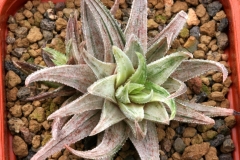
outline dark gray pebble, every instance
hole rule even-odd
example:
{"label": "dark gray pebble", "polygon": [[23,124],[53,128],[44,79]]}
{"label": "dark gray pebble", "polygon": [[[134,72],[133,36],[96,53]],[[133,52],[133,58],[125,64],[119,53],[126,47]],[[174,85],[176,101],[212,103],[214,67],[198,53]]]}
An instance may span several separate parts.
{"label": "dark gray pebble", "polygon": [[233,160],[232,155],[230,154],[220,154],[219,156],[219,160]]}
{"label": "dark gray pebble", "polygon": [[199,26],[194,26],[194,27],[190,29],[190,35],[196,37],[194,38],[199,39],[200,35],[200,31]]}
{"label": "dark gray pebble", "polygon": [[176,152],[181,153],[183,152],[186,146],[185,144],[181,138],[178,138],[174,141],[173,146],[176,151]]}
{"label": "dark gray pebble", "polygon": [[216,147],[222,144],[225,139],[224,135],[220,134],[218,134],[215,139],[210,141],[210,145],[214,147]]}
{"label": "dark gray pebble", "polygon": [[221,31],[225,31],[228,27],[228,19],[226,18],[222,18],[224,19],[221,19],[219,24],[217,28],[217,30],[223,32]]}
{"label": "dark gray pebble", "polygon": [[216,15],[216,13],[220,11],[222,7],[222,5],[219,1],[215,1],[207,5],[207,10],[208,14],[212,17]]}
{"label": "dark gray pebble", "polygon": [[51,31],[55,29],[55,22],[48,19],[43,19],[40,24],[40,27],[41,29]]}

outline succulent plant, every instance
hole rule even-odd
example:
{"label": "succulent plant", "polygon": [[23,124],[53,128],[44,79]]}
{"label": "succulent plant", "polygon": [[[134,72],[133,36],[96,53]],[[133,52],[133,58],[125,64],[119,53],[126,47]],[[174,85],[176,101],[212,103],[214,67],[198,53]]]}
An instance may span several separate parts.
{"label": "succulent plant", "polygon": [[[65,147],[74,154],[81,157],[91,159],[111,159],[128,138],[132,141],[141,159],[151,159],[155,160],[159,159],[159,147],[155,123],[169,124],[171,120],[201,124],[212,124],[215,122],[210,117],[231,115],[237,113],[231,109],[227,109],[203,105],[194,103],[178,97],[186,91],[185,81],[211,70],[223,72],[223,82],[227,77],[228,73],[225,67],[218,62],[192,59],[192,54],[184,51],[180,51],[166,55],[171,43],[176,37],[185,23],[187,18],[186,13],[182,11],[177,14],[165,29],[158,34],[152,41],[147,42],[147,0],[133,0],[131,14],[124,33],[120,28],[117,22],[112,15],[117,8],[117,1],[110,13],[102,4],[99,0],[81,0],[82,29],[84,38],[83,43],[79,36],[76,16],[71,16],[68,23],[66,40],[71,43],[69,50],[70,55],[67,59],[63,56],[64,61],[58,60],[53,56],[52,61],[60,66],[47,67],[37,71],[28,76],[25,82],[28,86],[31,82],[44,81],[56,82],[73,88],[82,93],[82,96],[74,95],[67,100],[60,109],[51,114],[48,118],[54,120],[52,131],[53,138],[35,154],[31,160],[44,159]],[[88,136],[99,135],[100,142],[96,148],[88,151],[77,151],[68,146]],[[48,49],[49,52],[55,52]],[[70,61],[74,63],[65,63]]]}

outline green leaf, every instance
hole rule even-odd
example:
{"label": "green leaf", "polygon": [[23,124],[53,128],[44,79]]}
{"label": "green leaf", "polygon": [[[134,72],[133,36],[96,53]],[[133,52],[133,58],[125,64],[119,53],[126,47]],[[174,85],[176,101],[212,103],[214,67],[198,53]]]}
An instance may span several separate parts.
{"label": "green leaf", "polygon": [[167,99],[167,98],[170,94],[162,87],[151,82],[146,82],[145,87],[149,90],[153,90],[153,96],[151,101],[154,102],[163,102],[170,108],[171,112],[170,120],[171,120],[175,117],[176,113],[176,105],[174,100],[172,99]]}
{"label": "green leaf", "polygon": [[84,49],[83,52],[82,57],[83,55],[84,60],[92,70],[97,77],[99,79],[104,78],[113,74],[116,67],[117,66],[113,63],[109,63],[103,62],[97,59],[90,54]]}
{"label": "green leaf", "polygon": [[145,88],[143,84],[133,83],[129,83],[128,89],[128,93],[132,95],[134,94],[138,94],[139,93]]}
{"label": "green leaf", "polygon": [[133,122],[137,121],[138,122],[143,120],[144,116],[144,105],[136,104],[132,103],[128,104],[124,104],[120,102],[118,104],[120,108],[120,109],[126,117],[130,120],[135,121]]}
{"label": "green leaf", "polygon": [[116,78],[117,76],[115,75],[111,75],[113,76],[109,76],[105,78],[101,79],[97,81],[88,88],[87,91],[92,94],[100,97],[105,98],[115,103],[117,103],[116,99],[115,98],[115,84]]}
{"label": "green leaf", "polygon": [[128,94],[129,83],[125,84],[123,87],[122,85],[118,87],[118,88],[115,94],[116,97],[118,102],[125,103],[130,103],[130,100]]}
{"label": "green leaf", "polygon": [[177,52],[170,55],[158,60],[147,65],[147,79],[150,81],[159,85],[163,84],[168,78],[176,69],[182,62],[183,60],[188,58],[192,56],[192,54],[184,52]]}
{"label": "green leaf", "polygon": [[129,95],[129,97],[131,101],[132,102],[138,104],[144,104],[149,102],[149,100],[150,102],[153,96],[153,90],[151,90],[149,94],[149,91],[148,93],[143,91],[143,92],[137,94],[131,95]]}
{"label": "green leaf", "polygon": [[47,47],[41,49],[43,49],[43,50],[51,54],[52,58],[51,56],[51,60],[55,63],[54,64],[58,66],[61,65],[65,65],[67,63],[67,59],[66,55],[54,49]]}
{"label": "green leaf", "polygon": [[147,103],[144,108],[144,119],[155,122],[164,124],[169,125],[170,119],[169,121],[169,116],[164,106],[161,102],[150,102],[152,103]]}
{"label": "green leaf", "polygon": [[137,52],[136,51],[136,55],[138,56],[138,67],[134,74],[132,74],[132,75],[129,79],[130,82],[133,83],[144,84],[146,82],[147,76],[147,70],[146,61],[144,57],[141,53]]}
{"label": "green leaf", "polygon": [[127,79],[134,73],[134,69],[130,60],[127,56],[122,50],[115,46],[111,47],[113,48],[113,53],[116,60],[117,66],[117,72],[116,87],[117,87],[121,85],[126,82]]}

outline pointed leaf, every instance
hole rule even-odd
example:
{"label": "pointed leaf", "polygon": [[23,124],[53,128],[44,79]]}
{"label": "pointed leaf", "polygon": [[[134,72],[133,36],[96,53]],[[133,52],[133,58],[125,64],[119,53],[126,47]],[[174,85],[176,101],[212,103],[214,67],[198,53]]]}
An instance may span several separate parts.
{"label": "pointed leaf", "polygon": [[144,116],[144,105],[136,104],[132,103],[128,104],[124,104],[120,102],[118,102],[118,104],[120,108],[120,109],[126,117],[130,120],[135,121],[133,122],[137,121],[138,122],[143,120]]}
{"label": "pointed leaf", "polygon": [[228,72],[224,65],[218,62],[207,60],[199,60],[196,59],[192,60],[187,60],[183,61],[181,65],[172,73],[171,77],[175,78],[181,81],[186,81],[192,78],[196,77],[209,71],[218,71],[223,73],[223,82],[225,81],[228,75]]}
{"label": "pointed leaf", "polygon": [[91,136],[95,135],[103,131],[109,127],[121,121],[126,118],[124,114],[122,113],[117,105],[107,100],[105,100],[104,105],[102,111],[100,120],[96,127],[94,128],[90,135]]}
{"label": "pointed leaf", "polygon": [[234,114],[234,110],[232,109],[223,108],[211,106],[208,106],[197,103],[195,103],[185,100],[176,99],[176,102],[182,105],[190,108],[197,111],[202,113],[206,116],[212,117],[225,116],[233,115]]}
{"label": "pointed leaf", "polygon": [[50,53],[48,53],[42,49],[42,53],[41,51],[42,57],[47,67],[52,67],[57,65],[55,64],[54,63],[51,58],[53,57],[48,54]]}
{"label": "pointed leaf", "polygon": [[115,95],[118,101],[122,103],[130,103],[129,95],[128,91],[129,85],[131,83],[128,83],[123,86],[122,85],[118,87],[117,91],[116,91]]}
{"label": "pointed leaf", "polygon": [[129,97],[131,101],[132,102],[138,104],[144,104],[149,102],[149,100],[150,102],[153,96],[153,90],[151,90],[149,94],[149,92],[144,92],[144,91],[138,94],[130,95],[129,96]]}
{"label": "pointed leaf", "polygon": [[128,93],[132,95],[136,94],[141,93],[141,91],[145,88],[143,84],[133,83],[129,83],[128,89]]}
{"label": "pointed leaf", "polygon": [[137,0],[133,0],[132,5],[132,7],[129,19],[124,34],[126,35],[126,39],[128,42],[130,38],[131,40],[131,35],[134,34],[139,40],[143,49],[144,53],[147,51],[147,0],[140,0],[142,1]]}
{"label": "pointed leaf", "polygon": [[105,78],[101,79],[97,81],[93,84],[87,89],[89,93],[90,93],[97,96],[108,99],[109,100],[116,103],[117,102],[115,98],[115,83],[117,75],[111,75],[113,76],[109,76]]}
{"label": "pointed leaf", "polygon": [[82,57],[83,55],[84,60],[92,70],[97,77],[99,79],[104,78],[113,74],[115,70],[116,66],[114,63],[109,63],[103,62],[97,59],[90,54],[84,49],[83,52]]}
{"label": "pointed leaf", "polygon": [[68,146],[65,147],[72,153],[80,157],[84,158],[93,159],[97,159],[106,158],[112,156],[121,148],[128,137],[128,131],[126,125],[122,122],[121,122],[114,125],[105,131],[103,139],[101,143],[95,148],[91,150],[87,151],[78,151],[73,149]]}
{"label": "pointed leaf", "polygon": [[138,64],[138,58],[136,54],[134,53],[137,52],[144,54],[143,50],[140,43],[134,34],[132,34],[126,44],[124,50],[124,54],[125,52],[127,56],[128,56],[132,63],[134,68],[137,68]]}
{"label": "pointed leaf", "polygon": [[130,60],[127,56],[122,50],[115,46],[111,47],[113,48],[113,53],[116,60],[117,68],[117,72],[116,87],[120,86],[121,85],[134,73],[134,69]]}
{"label": "pointed leaf", "polygon": [[114,62],[114,60],[112,54],[111,46],[114,45],[118,46],[119,48],[123,49],[125,42],[124,36],[117,22],[109,11],[100,1],[88,1],[84,0],[81,5],[83,26],[83,33],[86,41],[87,49],[88,52],[98,59],[103,61],[106,62]]}
{"label": "pointed leaf", "polygon": [[172,99],[167,99],[167,98],[170,94],[163,88],[162,87],[150,82],[146,82],[145,87],[149,90],[153,90],[153,96],[151,101],[154,102],[159,102],[157,101],[163,102],[170,108],[171,112],[170,120],[173,119],[176,113],[176,108],[175,101]]}
{"label": "pointed leaf", "polygon": [[180,104],[181,103],[176,103],[177,107],[177,112],[175,117],[174,120],[176,120],[180,122],[192,123],[201,124],[213,124],[215,123],[213,119],[210,118],[199,112],[195,111],[196,110],[189,108],[191,107],[186,107]]}
{"label": "pointed leaf", "polygon": [[62,53],[54,49],[47,47],[41,49],[45,50],[44,51],[49,53],[52,57],[50,57],[52,61],[53,61],[55,65],[60,66],[58,65],[63,65],[67,64],[67,59],[66,55],[65,55]]}
{"label": "pointed leaf", "polygon": [[66,33],[66,42],[67,44],[70,40],[71,42],[71,54],[68,55],[68,59],[69,59],[73,58],[76,64],[84,64],[84,63],[83,59],[81,55],[81,51],[80,51],[83,46],[81,43],[81,39],[78,26],[77,19],[77,12],[73,13],[75,14],[70,14],[70,15],[67,26]]}
{"label": "pointed leaf", "polygon": [[145,138],[147,131],[147,121],[145,120],[143,120],[139,122],[134,122],[130,120],[126,119],[124,120],[130,128],[132,132],[131,134],[133,134],[136,139],[140,140],[144,138]]}
{"label": "pointed leaf", "polygon": [[40,81],[49,81],[61,83],[74,88],[84,93],[87,91],[87,87],[89,87],[92,83],[96,81],[96,79],[93,72],[92,71],[86,64],[83,64],[79,65],[64,65],[55,67],[47,68],[37,71],[28,76],[25,82],[26,86],[27,85],[33,82]]}
{"label": "pointed leaf", "polygon": [[[187,15],[184,11],[180,11],[167,26],[167,27],[164,28],[152,41],[148,43],[148,51],[154,52],[153,51],[155,50],[152,48],[156,48],[157,45],[162,43],[162,39],[166,37],[167,37],[167,43],[170,44],[173,42],[173,41],[179,34],[185,24],[187,19]],[[168,49],[170,46],[171,45],[168,45]]]}
{"label": "pointed leaf", "polygon": [[49,114],[48,120],[53,119],[57,117],[63,117],[72,115],[76,114],[80,114],[87,111],[94,110],[102,109],[104,100],[103,99],[103,98],[86,93],[82,96],[78,98],[70,103],[62,107],[50,115]]}
{"label": "pointed leaf", "polygon": [[112,6],[110,11],[112,15],[115,15],[116,13],[119,8],[119,6],[120,0],[115,0],[114,5]]}
{"label": "pointed leaf", "polygon": [[169,116],[165,108],[161,102],[150,102],[152,103],[147,103],[144,108],[144,119],[155,122],[164,124],[169,125],[170,119],[169,121]]}
{"label": "pointed leaf", "polygon": [[168,44],[169,42],[168,43],[168,39],[169,38],[165,37],[163,38],[159,41],[157,42],[159,43],[154,43],[153,46],[150,47],[147,52],[146,55],[147,62],[148,64],[157,60],[163,57],[164,57],[164,56],[167,52],[169,48],[170,44]]}
{"label": "pointed leaf", "polygon": [[183,60],[188,58],[192,56],[192,54],[185,52],[177,52],[170,55],[160,59],[147,65],[147,74],[148,80],[159,85],[163,84],[167,79],[176,69],[182,62]]}
{"label": "pointed leaf", "polygon": [[63,128],[59,134],[59,136],[56,140],[52,139],[49,140],[46,144],[46,145],[41,148],[31,159],[32,160],[41,160],[45,159],[55,153],[61,151],[64,147],[64,145],[68,145],[76,142],[86,137],[90,134],[91,131],[97,123],[99,119],[99,113],[98,115],[96,111],[89,111],[91,112],[86,112],[80,115],[74,115],[69,121]]}
{"label": "pointed leaf", "polygon": [[138,58],[138,67],[136,71],[132,75],[129,79],[130,82],[133,83],[144,84],[146,82],[147,74],[147,70],[146,61],[144,57],[141,53],[137,52],[136,53],[136,54]]}
{"label": "pointed leaf", "polygon": [[175,92],[173,93],[169,96],[167,98],[169,99],[177,97],[181,95],[187,91],[187,87],[184,82],[178,80],[173,78],[168,78],[161,86],[167,90],[167,91],[171,93],[171,92]]}
{"label": "pointed leaf", "polygon": [[129,137],[136,149],[139,155],[142,160],[160,160],[159,151],[159,147],[156,128],[155,124],[151,122],[148,122],[147,129],[147,133],[144,139],[143,140],[139,140],[135,138],[131,133]]}
{"label": "pointed leaf", "polygon": [[28,63],[27,62],[13,61],[14,66],[18,68],[20,70],[27,75],[28,75],[38,70],[43,69],[43,67]]}

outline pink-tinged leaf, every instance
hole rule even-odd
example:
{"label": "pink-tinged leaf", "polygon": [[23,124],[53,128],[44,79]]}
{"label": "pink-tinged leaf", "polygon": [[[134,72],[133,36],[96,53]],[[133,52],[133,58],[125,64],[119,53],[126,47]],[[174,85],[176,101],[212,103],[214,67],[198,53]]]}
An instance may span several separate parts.
{"label": "pink-tinged leaf", "polygon": [[44,61],[46,65],[46,66],[51,67],[56,66],[52,60],[51,58],[52,58],[47,52],[42,49],[42,56]]}
{"label": "pink-tinged leaf", "polygon": [[121,148],[128,137],[128,130],[124,122],[120,122],[116,124],[115,124],[105,131],[103,139],[101,143],[95,148],[91,150],[87,151],[78,151],[73,149],[68,146],[65,147],[72,153],[80,157],[85,158],[94,159],[98,159],[110,157],[112,156]]}
{"label": "pink-tinged leaf", "polygon": [[67,86],[61,86],[56,89],[52,91],[46,92],[41,93],[35,96],[31,96],[26,98],[25,100],[24,98],[24,101],[28,101],[41,100],[49,98],[54,98],[58,96],[68,96],[73,94],[77,91],[75,90],[74,89]]}
{"label": "pink-tinged leaf", "polygon": [[170,46],[170,45],[173,41],[178,35],[185,24],[187,19],[187,15],[184,11],[180,11],[166,27],[157,35],[156,36],[152,41],[148,43],[148,51],[155,51],[151,49],[155,48],[158,44],[160,45],[165,37],[167,37],[168,49]]}
{"label": "pink-tinged leaf", "polygon": [[100,60],[106,62],[114,62],[114,59],[112,53],[111,46],[114,45],[118,46],[119,48],[123,49],[125,42],[124,36],[117,22],[107,8],[99,1],[82,0],[82,9],[83,33],[86,41],[87,51],[95,57]]}
{"label": "pink-tinged leaf", "polygon": [[147,131],[147,121],[145,120],[140,121],[142,122],[134,122],[127,119],[124,120],[130,128],[132,133],[136,139],[140,140],[144,138],[145,138]]}
{"label": "pink-tinged leaf", "polygon": [[[52,137],[54,140],[58,138],[57,137],[59,136],[60,131],[64,125],[69,119],[69,117],[57,117],[53,120],[52,125],[52,130],[51,128]],[[61,106],[62,107],[63,107],[76,99],[76,98],[80,95],[76,94],[72,96],[65,101]]]}
{"label": "pink-tinged leaf", "polygon": [[138,104],[132,103],[124,104],[120,102],[118,102],[118,105],[123,114],[130,120],[135,121],[133,122],[137,121],[138,122],[143,120],[144,116],[144,104]]}
{"label": "pink-tinged leaf", "polygon": [[138,58],[136,54],[134,53],[137,52],[144,54],[143,50],[140,43],[137,38],[133,33],[128,40],[125,46],[124,51],[124,52],[128,57],[131,61],[133,65],[134,68],[137,68],[138,66]]}
{"label": "pink-tinged leaf", "polygon": [[75,12],[73,16],[73,14],[70,14],[70,15],[67,26],[66,33],[66,43],[68,43],[71,39],[71,55],[69,55],[69,58],[73,57],[74,60],[76,64],[84,64],[83,57],[82,59],[80,48],[82,47],[81,43],[81,39],[79,31],[79,29],[77,21],[77,12]]}
{"label": "pink-tinged leaf", "polygon": [[104,78],[113,74],[115,70],[116,66],[116,64],[114,63],[109,63],[103,62],[97,59],[90,54],[85,50],[83,50],[83,54],[82,55],[84,59],[84,60],[92,70],[98,79]]}
{"label": "pink-tinged leaf", "polygon": [[179,103],[176,103],[177,107],[177,111],[176,115],[174,119],[175,120],[182,122],[190,123],[203,124],[213,124],[215,123],[214,120],[206,116],[200,112],[197,111],[189,107],[184,106]]}
{"label": "pink-tinged leaf", "polygon": [[115,15],[116,13],[119,8],[119,6],[120,0],[115,0],[114,5],[112,6],[110,11],[112,15]]}
{"label": "pink-tinged leaf", "polygon": [[173,54],[164,57],[147,65],[147,74],[148,80],[159,85],[163,84],[168,78],[179,66],[183,61],[185,59],[186,59],[193,56],[192,55],[191,53],[183,52],[178,52],[174,53],[171,53]]}
{"label": "pink-tinged leaf", "polygon": [[232,109],[223,108],[211,106],[208,106],[197,103],[191,102],[187,100],[184,100],[176,99],[176,103],[177,102],[180,104],[185,106],[202,113],[206,116],[212,117],[225,116],[233,115],[234,114],[234,110]]}
{"label": "pink-tinged leaf", "polygon": [[167,44],[170,42],[166,41],[169,39],[167,37],[163,37],[158,43],[154,43],[152,47],[151,45],[151,48],[149,48],[146,54],[147,64],[148,62],[148,64],[157,60],[163,57],[164,57],[164,56],[167,52],[170,47],[170,44]]}
{"label": "pink-tinged leaf", "polygon": [[43,67],[28,63],[23,61],[24,62],[18,61],[13,61],[14,66],[16,67],[24,73],[28,75],[38,70],[43,69]]}
{"label": "pink-tinged leaf", "polygon": [[82,96],[78,98],[70,103],[62,107],[50,115],[49,115],[48,119],[54,119],[58,117],[63,117],[72,115],[76,114],[80,114],[87,111],[94,110],[102,109],[104,100],[100,97],[87,93]]}
{"label": "pink-tinged leaf", "polygon": [[78,90],[84,93],[88,90],[87,89],[92,83],[96,81],[95,75],[94,74],[90,68],[85,64],[81,64],[79,65],[65,65],[47,68],[37,71],[33,73],[26,78],[25,83],[27,85],[33,82],[40,81],[50,81],[60,83],[69,86]]}
{"label": "pink-tinged leaf", "polygon": [[171,99],[177,97],[181,95],[187,91],[187,87],[184,82],[178,80],[173,78],[168,78],[161,86],[167,90],[168,92],[172,93],[171,95],[167,97],[167,99]]}
{"label": "pink-tinged leaf", "polygon": [[147,103],[144,108],[144,119],[155,122],[164,124],[169,125],[169,121],[170,122],[169,116],[165,108],[161,102],[150,102],[152,103]]}
{"label": "pink-tinged leaf", "polygon": [[111,126],[121,121],[126,118],[123,113],[122,113],[117,105],[105,99],[104,105],[102,111],[100,120],[96,127],[93,130],[90,135],[91,136],[92,136],[101,132]]}
{"label": "pink-tinged leaf", "polygon": [[117,76],[115,75],[111,75],[113,76],[109,76],[105,78],[101,79],[97,81],[93,84],[87,89],[89,93],[90,93],[97,96],[104,98],[106,98],[106,99],[111,101],[112,102],[116,103],[117,102],[115,98],[115,84],[116,78]]}
{"label": "pink-tinged leaf", "polygon": [[94,111],[90,111],[79,115],[74,115],[67,123],[62,129],[58,137],[54,140],[55,139],[50,139],[46,145],[41,148],[31,159],[32,160],[43,160],[55,153],[61,151],[64,147],[64,145],[68,145],[76,142],[88,136],[97,123],[99,119],[100,114],[97,113],[99,112]]}
{"label": "pink-tinged leaf", "polygon": [[129,134],[131,135],[129,137],[136,149],[139,155],[142,160],[160,160],[159,151],[159,147],[156,128],[155,124],[151,122],[148,122],[147,127],[147,133],[144,139],[140,140],[136,139],[133,134]]}
{"label": "pink-tinged leaf", "polygon": [[126,37],[126,41],[128,41],[131,39],[131,35],[134,34],[139,40],[142,47],[144,54],[147,50],[147,0],[140,0],[142,1],[137,0],[133,0],[132,5],[132,7],[129,20],[124,33]]}
{"label": "pink-tinged leaf", "polygon": [[183,61],[181,65],[172,73],[171,77],[175,78],[181,81],[186,81],[192,78],[196,77],[205,73],[209,71],[218,71],[223,73],[223,81],[225,81],[228,75],[228,72],[224,65],[218,62],[207,60],[200,60],[194,59],[192,60],[187,60]]}

